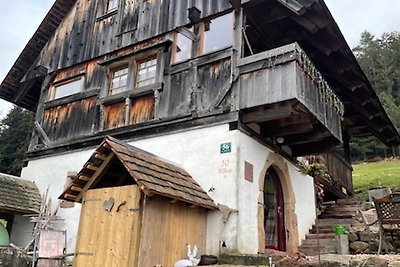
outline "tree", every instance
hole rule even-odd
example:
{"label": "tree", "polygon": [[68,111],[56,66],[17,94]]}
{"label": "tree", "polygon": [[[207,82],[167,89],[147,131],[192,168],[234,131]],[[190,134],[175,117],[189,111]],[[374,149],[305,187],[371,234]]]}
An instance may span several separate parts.
{"label": "tree", "polygon": [[0,172],[19,176],[24,165],[24,158],[29,142],[34,119],[34,113],[28,111],[16,106],[14,106],[4,119],[0,120]]}
{"label": "tree", "polygon": [[[353,51],[361,67],[364,71],[381,101],[383,106],[396,128],[400,130],[400,66],[400,32],[394,32],[386,33],[377,38],[370,33],[366,31],[362,33],[359,44]],[[355,159],[365,159],[369,157],[384,156],[391,156],[392,150],[387,148],[374,138],[365,138],[363,139],[357,139],[353,140],[353,151],[352,155],[356,154]]]}

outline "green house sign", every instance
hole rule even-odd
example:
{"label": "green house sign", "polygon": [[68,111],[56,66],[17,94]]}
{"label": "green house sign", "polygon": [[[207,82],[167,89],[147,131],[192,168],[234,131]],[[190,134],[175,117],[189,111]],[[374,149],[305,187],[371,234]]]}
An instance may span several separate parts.
{"label": "green house sign", "polygon": [[226,153],[230,153],[232,151],[232,147],[231,142],[227,142],[229,143],[222,143],[220,146],[220,153],[222,154]]}

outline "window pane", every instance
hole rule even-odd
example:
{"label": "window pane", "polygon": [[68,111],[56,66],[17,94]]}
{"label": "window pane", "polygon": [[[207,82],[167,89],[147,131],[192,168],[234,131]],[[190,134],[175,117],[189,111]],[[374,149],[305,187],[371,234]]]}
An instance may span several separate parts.
{"label": "window pane", "polygon": [[82,90],[83,84],[83,79],[82,77],[78,79],[56,86],[55,85],[55,90],[54,99],[62,98],[63,97],[80,92]]}
{"label": "window pane", "polygon": [[233,13],[230,13],[223,16],[214,19],[210,21],[209,27],[206,27],[204,34],[204,53],[210,52],[226,47],[231,46],[233,41]]}
{"label": "window pane", "polygon": [[107,5],[107,12],[109,12],[117,9],[118,7],[118,0],[108,0]]}
{"label": "window pane", "polygon": [[156,68],[157,60],[158,59],[155,58],[145,61],[139,63],[139,67],[137,73],[137,87],[146,86],[144,85],[149,85],[155,82],[156,78]]}
{"label": "window pane", "polygon": [[111,83],[110,84],[110,95],[114,95],[122,92],[127,90],[128,80],[128,67],[127,67],[120,69],[113,72],[112,77]]}

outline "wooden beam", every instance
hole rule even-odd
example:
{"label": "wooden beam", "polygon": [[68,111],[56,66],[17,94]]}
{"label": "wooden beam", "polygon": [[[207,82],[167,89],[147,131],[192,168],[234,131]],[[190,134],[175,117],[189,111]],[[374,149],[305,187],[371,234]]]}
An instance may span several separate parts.
{"label": "wooden beam", "polygon": [[285,7],[292,12],[299,16],[301,16],[306,12],[306,8],[302,5],[296,1],[292,0],[277,0],[277,2],[281,4],[281,5]]}
{"label": "wooden beam", "polygon": [[39,135],[40,135],[41,139],[46,147],[51,147],[51,142],[45,131],[43,129],[39,123],[40,122],[35,121],[34,123],[35,127],[36,130]]}
{"label": "wooden beam", "polygon": [[338,140],[334,137],[329,137],[319,142],[312,143],[299,145],[290,147],[292,148],[293,156],[301,156],[319,153],[324,153],[332,151],[336,146],[340,144],[340,141]]}
{"label": "wooden beam", "polygon": [[90,177],[83,175],[79,175],[77,178],[80,180],[85,181],[89,181],[90,179]]}
{"label": "wooden beam", "polygon": [[82,198],[84,193],[85,192],[96,182],[101,175],[103,171],[104,171],[108,164],[114,156],[115,155],[112,151],[103,162],[96,170],[96,172],[92,175],[90,180],[88,180],[84,187],[83,186],[82,190],[76,198],[77,203],[78,202],[81,201]]}
{"label": "wooden beam", "polygon": [[107,155],[99,153],[96,153],[94,157],[97,159],[104,160],[102,161],[106,160],[107,156]]}
{"label": "wooden beam", "polygon": [[96,171],[100,168],[95,166],[94,165],[90,163],[88,164],[84,167],[90,170]]}
{"label": "wooden beam", "polygon": [[81,192],[82,190],[82,188],[74,185],[70,186],[70,188],[72,191]]}
{"label": "wooden beam", "polygon": [[313,127],[312,123],[307,122],[309,123],[302,123],[276,128],[262,127],[262,135],[272,137],[282,137],[299,134],[306,133],[312,131]]}
{"label": "wooden beam", "polygon": [[286,137],[284,142],[285,146],[286,144],[290,146],[304,144],[316,142],[318,142],[332,135],[325,127],[321,125],[318,125],[314,127],[314,129],[309,133],[308,133],[296,135]]}
{"label": "wooden beam", "polygon": [[299,114],[298,112],[293,109],[293,106],[289,105],[291,106],[277,106],[270,109],[264,109],[251,112],[244,114],[242,118],[242,122],[246,124],[251,123],[257,123],[264,122],[281,119],[287,118],[291,116]]}

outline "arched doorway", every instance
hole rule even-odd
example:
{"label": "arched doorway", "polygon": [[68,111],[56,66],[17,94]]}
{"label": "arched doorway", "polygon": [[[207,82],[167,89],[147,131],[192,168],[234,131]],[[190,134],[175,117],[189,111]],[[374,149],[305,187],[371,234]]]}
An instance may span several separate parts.
{"label": "arched doorway", "polygon": [[282,251],[286,251],[285,222],[285,214],[284,199],[282,187],[279,177],[276,171],[272,167],[267,170],[264,182],[264,219],[265,241],[265,247]]}

